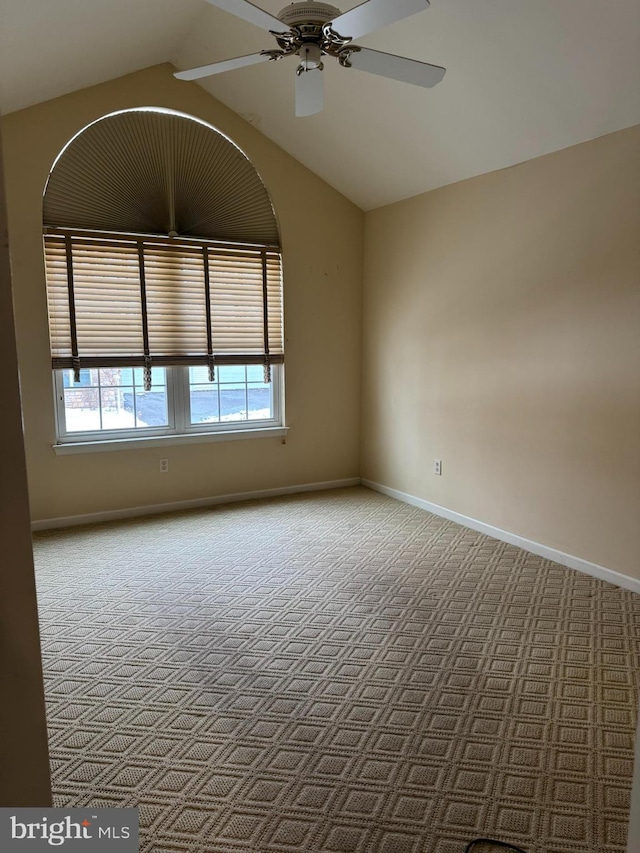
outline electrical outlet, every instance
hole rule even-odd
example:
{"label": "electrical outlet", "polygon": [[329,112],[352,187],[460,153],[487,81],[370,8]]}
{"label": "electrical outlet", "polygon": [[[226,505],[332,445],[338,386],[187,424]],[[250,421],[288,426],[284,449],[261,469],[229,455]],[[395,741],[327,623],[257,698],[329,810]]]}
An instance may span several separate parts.
{"label": "electrical outlet", "polygon": [[434,461],[434,474],[437,475],[441,475],[442,473],[442,461],[437,459],[435,460]]}
{"label": "electrical outlet", "polygon": [[168,458],[163,458],[159,459],[159,469],[160,473],[168,473],[169,469],[169,462]]}

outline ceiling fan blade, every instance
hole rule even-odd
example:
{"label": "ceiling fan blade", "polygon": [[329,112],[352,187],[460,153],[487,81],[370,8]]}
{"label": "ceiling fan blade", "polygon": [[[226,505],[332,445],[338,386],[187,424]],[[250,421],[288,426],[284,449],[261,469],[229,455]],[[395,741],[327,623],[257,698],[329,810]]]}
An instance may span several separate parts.
{"label": "ceiling fan blade", "polygon": [[354,68],[403,82],[431,88],[443,79],[446,68],[366,48],[360,48],[360,50],[351,54],[349,58],[350,65]]}
{"label": "ceiling fan blade", "polygon": [[400,20],[428,8],[430,4],[429,0],[370,0],[342,14],[329,23],[332,30],[345,37],[356,39],[396,21]]}
{"label": "ceiling fan blade", "polygon": [[182,80],[194,80],[255,64],[268,61],[272,58],[268,53],[258,53],[239,57],[179,72],[174,73],[175,77]]}
{"label": "ceiling fan blade", "polygon": [[269,32],[273,31],[281,33],[286,32],[288,28],[278,19],[265,11],[246,0],[208,0],[209,3],[219,8],[251,23]]}
{"label": "ceiling fan blade", "polygon": [[315,114],[323,110],[324,90],[323,71],[317,68],[301,72],[296,78],[295,101],[295,111],[296,117],[303,117]]}

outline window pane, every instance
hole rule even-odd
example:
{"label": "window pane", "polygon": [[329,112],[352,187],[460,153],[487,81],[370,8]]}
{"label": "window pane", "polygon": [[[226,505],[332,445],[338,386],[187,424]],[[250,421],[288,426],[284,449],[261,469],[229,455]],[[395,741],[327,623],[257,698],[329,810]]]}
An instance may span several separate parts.
{"label": "window pane", "polygon": [[101,399],[102,429],[130,429],[135,427],[135,418],[133,404],[133,388],[116,384],[117,377],[107,376],[109,380],[113,381],[113,385],[102,385],[100,395]]}
{"label": "window pane", "polygon": [[221,420],[229,421],[232,420],[245,420],[247,408],[246,401],[246,389],[244,386],[240,387],[226,386],[223,385],[220,390],[220,400]]}
{"label": "window pane", "polygon": [[93,430],[99,430],[101,426],[100,421],[100,406],[98,389],[87,388],[89,389],[77,388],[77,390],[65,388],[64,397],[66,428],[68,432],[75,432]]}
{"label": "window pane", "polygon": [[218,392],[217,385],[209,383],[208,385],[191,385],[190,390],[191,424],[216,422],[219,420],[218,397]]}
{"label": "window pane", "polygon": [[273,417],[272,406],[271,386],[262,384],[260,385],[256,383],[248,386],[248,419],[265,419]]}
{"label": "window pane", "polygon": [[246,380],[246,365],[221,365],[217,371],[217,376],[218,380],[221,384],[226,383],[239,383],[244,384]]}
{"label": "window pane", "polygon": [[[131,430],[137,428],[159,428],[169,426],[165,368],[152,368],[152,389],[145,392],[142,382],[143,378],[143,368],[101,368],[81,371],[81,379],[89,388],[72,384],[67,387],[69,374],[73,380],[73,371],[63,371],[65,418],[67,432]],[[134,386],[133,378],[140,378],[140,383]]]}
{"label": "window pane", "polygon": [[151,371],[152,386],[158,386],[166,384],[166,372],[165,368],[159,367],[153,367]]}
{"label": "window pane", "polygon": [[97,380],[98,370],[82,369],[80,372],[80,381],[76,383],[74,380],[74,374],[73,370],[69,369],[63,371],[63,387],[68,388],[90,387],[97,384]]}
{"label": "window pane", "polygon": [[99,372],[101,385],[114,386],[133,386],[133,368],[102,368]]}
{"label": "window pane", "polygon": [[142,386],[135,386],[136,426],[141,427],[160,427],[168,425],[168,418],[167,397],[166,388],[162,387],[155,387],[152,385],[151,391],[145,391]]}
{"label": "window pane", "polygon": [[264,383],[264,364],[259,364],[257,365],[247,365],[247,378],[248,382]]}
{"label": "window pane", "polygon": [[209,377],[208,366],[189,366],[189,382],[195,384],[205,384],[209,382]]}
{"label": "window pane", "polygon": [[222,365],[216,367],[215,379],[212,383],[208,381],[208,368],[193,365],[189,370],[191,424],[224,423],[246,423],[250,421],[274,419],[273,400],[273,384],[264,382],[264,370],[262,365]]}

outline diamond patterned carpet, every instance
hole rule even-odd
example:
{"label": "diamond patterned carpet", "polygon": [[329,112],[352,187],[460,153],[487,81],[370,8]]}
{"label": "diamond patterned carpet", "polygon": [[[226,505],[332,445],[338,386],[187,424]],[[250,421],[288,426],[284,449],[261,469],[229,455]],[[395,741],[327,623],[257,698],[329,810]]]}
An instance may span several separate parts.
{"label": "diamond patterned carpet", "polygon": [[475,836],[496,837],[535,853],[622,853],[625,848],[633,754],[640,631],[640,597],[360,487],[40,534],[35,539],[55,806],[140,806],[143,853],[459,853]]}

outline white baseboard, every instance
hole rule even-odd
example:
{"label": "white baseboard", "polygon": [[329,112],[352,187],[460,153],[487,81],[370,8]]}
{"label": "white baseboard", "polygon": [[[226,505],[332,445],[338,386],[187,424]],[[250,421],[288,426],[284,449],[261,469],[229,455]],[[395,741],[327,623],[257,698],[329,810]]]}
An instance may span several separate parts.
{"label": "white baseboard", "polygon": [[637,593],[640,593],[640,580],[536,542],[461,514],[441,506],[369,480],[361,479],[362,485],[403,502],[417,507],[499,540],[513,545],[547,559]]}
{"label": "white baseboard", "polygon": [[260,490],[152,505],[139,506],[122,509],[33,521],[31,525],[33,531],[62,528],[128,518],[204,507],[286,495],[355,486],[360,484],[360,477],[346,479],[294,485],[270,489]]}

